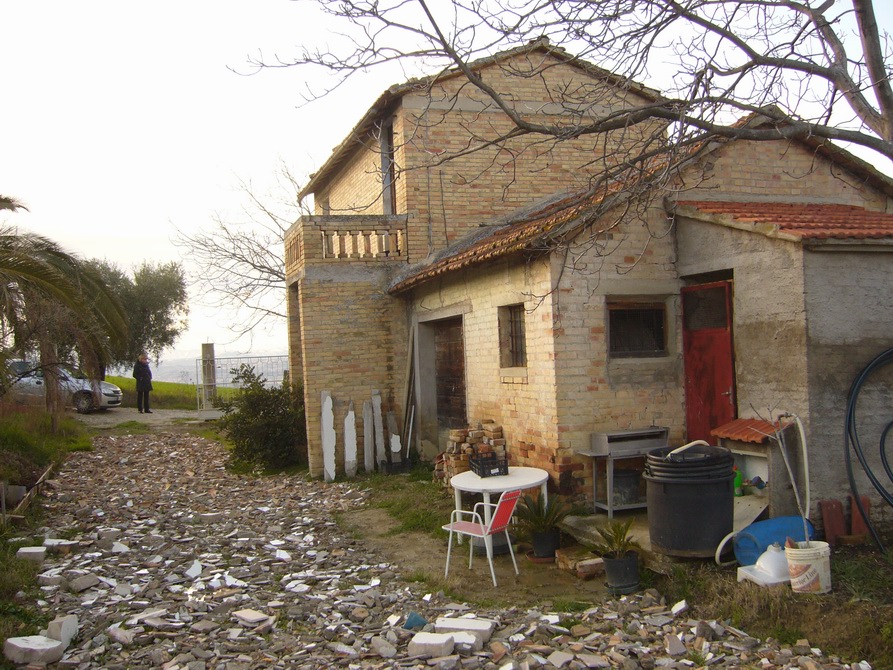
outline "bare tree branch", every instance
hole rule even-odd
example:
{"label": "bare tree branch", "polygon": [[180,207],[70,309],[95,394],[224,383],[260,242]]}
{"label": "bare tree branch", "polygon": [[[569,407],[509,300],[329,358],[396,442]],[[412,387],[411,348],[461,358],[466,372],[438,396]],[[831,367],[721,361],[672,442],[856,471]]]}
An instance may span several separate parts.
{"label": "bare tree branch", "polygon": [[[259,67],[312,66],[328,72],[334,82],[318,95],[323,95],[359,72],[400,61],[408,67],[436,67],[438,74],[419,83],[428,86],[451,68],[460,72],[511,120],[512,128],[474,142],[469,151],[504,145],[522,135],[542,135],[560,140],[596,135],[655,121],[679,124],[689,133],[758,140],[814,138],[853,143],[893,159],[893,89],[889,80],[893,64],[890,35],[879,27],[871,0],[852,0],[848,5],[830,2],[783,0],[615,0],[609,3],[586,0],[456,0],[437,4],[424,0],[318,0],[318,5],[340,27],[340,43],[330,48],[308,46],[292,60],[254,63]],[[534,111],[523,110],[493,84],[481,78],[474,67],[475,59],[545,37],[564,53],[573,54],[631,82],[639,79],[659,81],[663,97],[652,104],[602,110],[596,97],[568,90],[555,102],[574,112],[545,120]],[[735,123],[741,116],[773,105],[787,121],[785,127],[741,128]]]}
{"label": "bare tree branch", "polygon": [[213,229],[192,233],[180,230],[174,243],[183,249],[195,269],[190,276],[190,286],[203,304],[209,307],[234,311],[237,315],[229,327],[237,339],[272,321],[285,320],[285,274],[283,248],[285,233],[298,217],[301,210],[296,200],[297,182],[284,166],[279,174],[280,185],[290,196],[274,208],[253,190],[251,184],[243,182],[241,188],[247,200],[242,212],[244,218],[240,221],[226,221],[215,215]]}

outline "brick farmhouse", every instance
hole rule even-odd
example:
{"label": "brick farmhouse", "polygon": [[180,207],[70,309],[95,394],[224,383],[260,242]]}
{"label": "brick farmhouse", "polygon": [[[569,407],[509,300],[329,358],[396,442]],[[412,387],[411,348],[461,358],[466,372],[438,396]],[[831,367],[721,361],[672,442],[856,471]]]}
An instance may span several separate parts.
{"label": "brick farmhouse", "polygon": [[[786,412],[801,418],[809,454],[811,499],[845,497],[848,490],[843,437],[847,393],[856,374],[891,343],[893,317],[893,180],[851,154],[825,143],[722,141],[690,149],[669,178],[658,163],[604,181],[655,136],[655,126],[563,141],[519,137],[481,147],[512,128],[504,114],[460,73],[454,71],[392,87],[380,97],[304,188],[301,197],[313,195],[314,213],[297,221],[285,237],[291,368],[304,383],[311,474],[322,476],[322,393],[333,400],[337,471],[344,471],[344,418],[378,391],[384,411],[394,413],[400,436],[427,460],[444,450],[449,429],[489,422],[501,425],[510,464],[546,468],[552,490],[592,501],[598,462],[582,455],[594,433],[663,426],[672,445],[695,439],[729,440],[774,462],[773,442],[762,439],[759,427]],[[515,105],[545,122],[575,124],[573,100],[598,101],[601,110],[655,101],[659,95],[537,42],[472,64],[483,79]],[[882,371],[860,409],[864,441],[878,440],[890,412],[890,373]],[[357,430],[359,462],[373,447],[362,424]],[[756,114],[741,123],[768,123]],[[865,477],[857,472],[859,487],[868,493]],[[755,438],[738,429],[756,425]]]}

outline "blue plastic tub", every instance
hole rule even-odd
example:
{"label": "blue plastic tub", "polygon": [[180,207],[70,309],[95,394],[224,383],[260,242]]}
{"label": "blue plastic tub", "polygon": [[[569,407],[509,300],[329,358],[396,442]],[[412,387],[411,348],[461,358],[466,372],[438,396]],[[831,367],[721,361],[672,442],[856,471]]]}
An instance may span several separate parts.
{"label": "blue plastic tub", "polygon": [[[747,566],[755,564],[758,559],[772,544],[777,543],[783,547],[787,536],[798,542],[807,540],[804,536],[804,523],[801,516],[784,516],[757,522],[750,525],[735,535],[733,541],[735,558],[741,566]],[[815,530],[813,525],[807,520],[808,531],[810,540],[815,539]]]}

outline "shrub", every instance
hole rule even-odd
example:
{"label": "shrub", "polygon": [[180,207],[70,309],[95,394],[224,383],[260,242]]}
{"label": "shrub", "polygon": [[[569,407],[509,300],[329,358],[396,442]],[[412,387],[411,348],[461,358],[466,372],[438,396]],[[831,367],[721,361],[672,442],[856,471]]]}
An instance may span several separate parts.
{"label": "shrub", "polygon": [[256,373],[253,367],[243,364],[238,368],[232,370],[233,382],[239,384],[241,390],[232,401],[221,402],[219,406],[223,413],[220,423],[221,430],[233,446],[230,456],[231,465],[239,467],[247,466],[254,469],[276,470],[295,465],[306,465],[306,438],[303,405],[303,395],[286,381],[279,386],[266,386],[264,378]]}

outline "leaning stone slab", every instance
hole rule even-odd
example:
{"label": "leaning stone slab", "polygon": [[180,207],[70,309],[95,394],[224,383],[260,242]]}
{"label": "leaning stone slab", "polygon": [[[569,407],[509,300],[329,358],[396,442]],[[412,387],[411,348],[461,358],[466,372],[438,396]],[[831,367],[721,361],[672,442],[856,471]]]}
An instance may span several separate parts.
{"label": "leaning stone slab", "polygon": [[199,633],[207,633],[217,628],[221,625],[209,619],[203,619],[193,623],[190,627],[190,629]]}
{"label": "leaning stone slab", "polygon": [[599,669],[610,668],[611,664],[608,659],[601,655],[592,654],[578,653],[576,656],[577,660],[582,663],[588,668]]}
{"label": "leaning stone slab", "polygon": [[57,662],[61,659],[65,651],[65,647],[61,641],[38,635],[8,638],[4,644],[4,654],[9,661],[18,664],[48,664]]}
{"label": "leaning stone slab", "polygon": [[66,581],[61,574],[50,572],[39,574],[37,579],[40,586],[57,586],[62,584]]}
{"label": "leaning stone slab", "polygon": [[69,583],[69,587],[74,593],[79,593],[99,584],[100,580],[95,574],[89,573],[76,578]]}
{"label": "leaning stone slab", "polygon": [[463,631],[472,633],[480,639],[481,644],[488,642],[496,626],[496,622],[489,619],[475,618],[438,617],[435,623],[435,632],[448,634],[454,632],[458,632]]}
{"label": "leaning stone slab", "polygon": [[561,668],[568,664],[575,659],[573,654],[559,650],[557,650],[548,656],[547,662],[557,668]]}
{"label": "leaning stone slab", "polygon": [[424,656],[435,657],[448,656],[453,652],[454,646],[454,640],[452,635],[440,633],[433,633],[421,632],[414,635],[408,646],[408,654],[411,656]]}
{"label": "leaning stone slab", "polygon": [[79,629],[79,621],[77,615],[67,615],[58,617],[49,623],[47,630],[47,637],[56,640],[61,641],[66,648],[70,645],[71,641],[76,637]]}
{"label": "leaning stone slab", "polygon": [[456,649],[462,652],[476,652],[482,650],[483,646],[483,643],[478,635],[472,632],[464,631],[458,631],[450,634],[453,638]]}
{"label": "leaning stone slab", "polygon": [[393,658],[397,653],[397,648],[384,638],[380,636],[376,636],[372,640],[370,644],[374,652],[383,658]]}
{"label": "leaning stone slab", "polygon": [[269,619],[269,617],[261,612],[251,609],[244,609],[232,613],[241,623],[249,625],[257,625]]}
{"label": "leaning stone slab", "polygon": [[106,632],[109,638],[123,646],[128,646],[132,644],[136,635],[136,631],[128,630],[123,629],[116,625],[108,628]]}
{"label": "leaning stone slab", "polygon": [[687,654],[688,650],[684,644],[677,635],[669,634],[664,637],[664,640],[666,653],[673,657],[680,656]]}
{"label": "leaning stone slab", "polygon": [[46,538],[42,544],[52,553],[61,554],[67,554],[80,545],[79,541],[51,538]]}
{"label": "leaning stone slab", "polygon": [[20,559],[28,560],[40,563],[44,561],[47,552],[47,548],[43,546],[37,547],[22,547],[17,550],[16,557]]}

